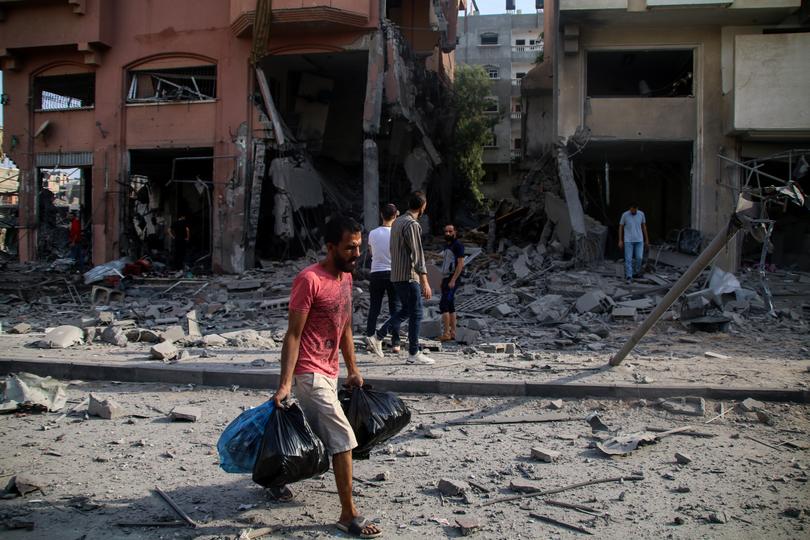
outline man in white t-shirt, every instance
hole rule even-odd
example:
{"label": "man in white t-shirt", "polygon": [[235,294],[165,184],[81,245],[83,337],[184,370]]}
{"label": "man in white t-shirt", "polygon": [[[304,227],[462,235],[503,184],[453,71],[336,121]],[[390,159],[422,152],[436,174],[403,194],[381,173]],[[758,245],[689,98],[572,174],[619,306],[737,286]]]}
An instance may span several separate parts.
{"label": "man in white t-shirt", "polygon": [[649,240],[646,222],[646,218],[644,212],[638,209],[638,205],[634,203],[630,205],[630,209],[622,214],[620,221],[618,248],[624,250],[625,276],[628,283],[631,282],[634,276],[640,274],[644,250],[644,246],[649,247]]}
{"label": "man in white t-shirt", "polygon": [[371,272],[369,277],[370,285],[370,306],[368,316],[365,341],[369,350],[380,357],[384,357],[379,336],[384,336],[391,331],[392,352],[399,353],[400,349],[400,322],[393,320],[387,321],[380,329],[376,331],[376,323],[381,310],[383,296],[388,295],[389,313],[393,315],[399,311],[401,307],[391,280],[391,265],[390,242],[391,226],[399,214],[395,205],[389,203],[382,208],[381,213],[382,225],[369,233],[368,244],[372,259]]}

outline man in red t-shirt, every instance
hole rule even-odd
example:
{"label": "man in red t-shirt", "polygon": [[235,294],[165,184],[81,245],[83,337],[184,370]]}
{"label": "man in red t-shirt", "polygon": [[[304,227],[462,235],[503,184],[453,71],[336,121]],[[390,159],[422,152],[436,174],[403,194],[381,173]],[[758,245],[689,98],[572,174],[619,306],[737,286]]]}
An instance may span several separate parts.
{"label": "man in red t-shirt", "polygon": [[81,248],[81,242],[82,230],[81,223],[76,212],[71,210],[70,215],[69,241],[70,249],[70,257],[74,259],[76,267],[80,270],[83,268],[83,256]]}
{"label": "man in red t-shirt", "polygon": [[[352,332],[352,272],[360,255],[361,229],[355,220],[346,216],[335,216],[323,227],[327,253],[325,259],[302,270],[294,280],[290,299],[288,329],[284,339],[281,355],[281,371],[279,387],[273,398],[278,407],[293,391],[312,428],[324,443],[332,459],[333,468],[341,506],[341,514],[337,524],[339,529],[361,538],[373,538],[382,535],[380,528],[361,516],[354,504],[352,496],[352,450],[358,445],[353,432],[338,400],[337,390],[339,367],[338,349],[342,352],[348,374],[345,383],[351,386],[362,386],[363,381],[356,364]],[[287,486],[270,491],[278,499],[289,500],[293,495]]]}

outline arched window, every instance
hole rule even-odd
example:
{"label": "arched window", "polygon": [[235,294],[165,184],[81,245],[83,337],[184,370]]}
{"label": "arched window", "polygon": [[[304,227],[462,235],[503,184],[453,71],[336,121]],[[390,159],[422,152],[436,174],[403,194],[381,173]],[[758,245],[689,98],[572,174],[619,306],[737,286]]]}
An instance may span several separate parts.
{"label": "arched window", "polygon": [[95,90],[95,72],[86,67],[72,64],[62,64],[52,66],[37,73],[33,80],[34,105],[36,110],[67,110],[91,108],[94,106]]}
{"label": "arched window", "polygon": [[134,66],[128,70],[126,102],[131,103],[152,103],[186,101],[203,101],[217,99],[217,66],[211,62],[196,58],[186,57],[163,57]]}
{"label": "arched window", "polygon": [[498,34],[494,32],[485,32],[480,35],[480,45],[498,45]]}

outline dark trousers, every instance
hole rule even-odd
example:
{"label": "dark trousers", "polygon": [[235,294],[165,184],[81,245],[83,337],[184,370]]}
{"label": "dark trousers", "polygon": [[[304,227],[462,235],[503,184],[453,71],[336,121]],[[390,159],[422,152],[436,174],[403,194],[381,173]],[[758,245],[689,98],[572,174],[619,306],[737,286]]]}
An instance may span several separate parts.
{"label": "dark trousers", "polygon": [[[393,284],[398,298],[402,305],[401,309],[394,313],[384,326],[390,324],[392,329],[397,328],[406,319],[408,319],[409,354],[414,355],[419,351],[419,340],[420,324],[422,319],[423,313],[421,290],[419,283],[415,282],[394,282]],[[378,331],[377,336],[382,337]]]}
{"label": "dark trousers", "polygon": [[186,252],[187,244],[185,240],[174,239],[173,248],[173,258],[172,265],[174,269],[183,269],[185,264],[186,258]]}
{"label": "dark trousers", "polygon": [[460,281],[456,281],[456,285],[453,289],[448,286],[450,279],[449,277],[442,278],[441,287],[441,294],[439,308],[441,313],[455,313],[455,293],[460,285]]}
{"label": "dark trousers", "polygon": [[[387,295],[390,316],[396,313],[402,308],[393,285],[390,280],[390,271],[384,271],[380,272],[374,272],[369,275],[370,287],[370,304],[366,332],[367,337],[375,334],[376,323],[381,310],[383,296]],[[376,333],[377,336],[384,337],[390,330],[392,345],[398,345],[400,340],[399,332],[400,328],[399,322],[394,326],[390,317]]]}

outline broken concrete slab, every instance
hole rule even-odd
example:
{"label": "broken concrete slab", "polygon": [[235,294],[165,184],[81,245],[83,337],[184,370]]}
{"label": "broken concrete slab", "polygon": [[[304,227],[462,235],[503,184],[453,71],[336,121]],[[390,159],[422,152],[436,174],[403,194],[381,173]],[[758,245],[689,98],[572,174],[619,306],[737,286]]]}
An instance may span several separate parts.
{"label": "broken concrete slab", "polygon": [[197,316],[197,310],[191,310],[186,314],[188,329],[188,336],[194,338],[198,338],[202,336]]}
{"label": "broken concrete slab", "polygon": [[420,324],[420,337],[431,339],[434,339],[442,335],[443,329],[441,320],[435,319],[429,319],[425,320],[422,320]]}
{"label": "broken concrete slab", "polygon": [[686,465],[692,462],[692,458],[688,454],[679,452],[676,452],[674,456],[677,463],[682,465]]}
{"label": "broken concrete slab", "polygon": [[470,490],[470,487],[468,483],[451,479],[443,478],[439,480],[437,487],[442,494],[446,496],[459,496]]}
{"label": "broken concrete slab", "polygon": [[496,317],[501,318],[506,317],[513,313],[513,309],[507,304],[502,303],[495,306],[490,310],[490,314]]}
{"label": "broken concrete slab", "polygon": [[463,327],[458,327],[456,330],[456,336],[455,340],[457,343],[461,343],[470,345],[478,342],[480,338],[480,333],[472,329]]}
{"label": "broken concrete slab", "polygon": [[115,320],[115,316],[113,312],[109,311],[103,311],[98,314],[98,323],[103,325],[107,325],[112,324]]}
{"label": "broken concrete slab", "polygon": [[161,334],[162,339],[166,342],[172,343],[186,338],[185,332],[181,326],[177,325],[173,325],[165,329]]}
{"label": "broken concrete slab", "polygon": [[478,531],[481,527],[481,523],[476,518],[469,516],[460,516],[455,519],[455,521],[458,527],[462,536],[468,536],[473,534]]}
{"label": "broken concrete slab", "polygon": [[765,404],[762,402],[751,398],[747,398],[739,404],[741,410],[745,412],[754,412],[765,408]]}
{"label": "broken concrete slab", "polygon": [[276,347],[276,343],[271,337],[264,335],[253,329],[242,330],[222,333],[220,335],[227,340],[228,345],[236,347],[267,348],[272,348]]}
{"label": "broken concrete slab", "polygon": [[127,329],[125,333],[128,340],[132,342],[138,342],[157,343],[161,341],[161,336],[157,332],[147,329],[139,328]]}
{"label": "broken concrete slab", "polygon": [[102,341],[120,347],[127,347],[128,339],[123,330],[116,326],[107,326],[101,334]]}
{"label": "broken concrete slab", "polygon": [[202,342],[203,346],[208,347],[223,347],[228,344],[228,340],[222,336],[218,334],[210,334],[202,337]]}
{"label": "broken concrete slab", "polygon": [[560,320],[564,316],[568,309],[566,302],[562,295],[550,294],[542,297],[528,305],[528,307],[540,322],[547,322]]}
{"label": "broken concrete slab", "polygon": [[510,481],[510,489],[519,493],[534,493],[542,491],[543,487],[539,483],[521,479],[515,479]]}
{"label": "broken concrete slab", "polygon": [[9,407],[5,411],[15,410],[19,408],[28,409],[54,411],[62,409],[66,403],[66,385],[50,377],[42,377],[29,373],[21,372],[8,375],[5,379],[3,387],[2,401],[15,406]]}
{"label": "broken concrete slab", "polygon": [[615,306],[611,312],[612,318],[617,319],[635,319],[637,315],[637,310],[635,307],[631,307]]}
{"label": "broken concrete slab", "polygon": [[596,313],[601,313],[612,310],[615,304],[612,298],[608,297],[602,290],[598,290],[588,292],[579,297],[575,304],[575,308],[578,313],[582,314],[591,312]]}
{"label": "broken concrete slab", "polygon": [[84,341],[84,334],[83,330],[75,326],[67,325],[63,325],[52,329],[47,332],[42,340],[37,343],[40,348],[62,349],[70,347],[77,344],[82,344]]}
{"label": "broken concrete slab", "polygon": [[95,416],[106,419],[114,419],[119,418],[125,415],[123,408],[116,402],[110,399],[100,400],[92,394],[90,393],[87,414],[91,416]]}
{"label": "broken concrete slab", "polygon": [[675,414],[680,414],[694,416],[704,416],[706,408],[705,398],[700,397],[688,396],[678,398],[658,399],[657,405],[661,408]]}
{"label": "broken concrete slab", "polygon": [[259,289],[262,285],[261,281],[257,280],[240,279],[226,283],[226,287],[229,292],[234,292],[249,291]]}
{"label": "broken concrete slab", "polygon": [[19,323],[9,329],[8,334],[26,334],[30,332],[32,328],[30,324],[26,323]]}
{"label": "broken concrete slab", "polygon": [[547,407],[550,409],[555,410],[559,410],[563,408],[564,403],[562,399],[556,399],[558,400],[553,400],[548,403]]}
{"label": "broken concrete slab", "polygon": [[181,421],[196,422],[201,416],[201,411],[200,407],[190,406],[179,406],[172,409],[169,416],[172,421]]}
{"label": "broken concrete slab", "polygon": [[705,353],[704,351],[704,356],[708,358],[721,359],[730,359],[730,357],[728,356],[723,354],[710,351],[706,351]]}
{"label": "broken concrete slab", "polygon": [[561,453],[560,452],[547,449],[539,447],[533,447],[531,450],[531,458],[548,463],[550,463],[556,460],[560,457]]}
{"label": "broken concrete slab", "polygon": [[150,357],[156,359],[166,361],[172,360],[178,356],[178,349],[170,341],[166,341],[153,345],[150,350]]}

